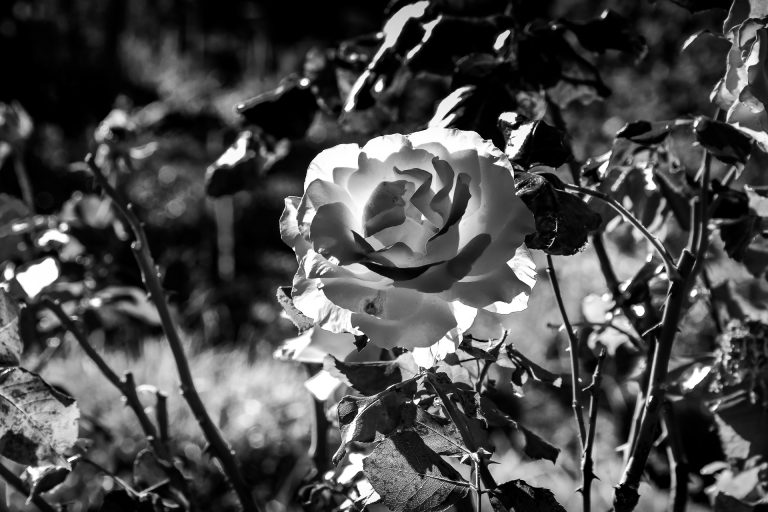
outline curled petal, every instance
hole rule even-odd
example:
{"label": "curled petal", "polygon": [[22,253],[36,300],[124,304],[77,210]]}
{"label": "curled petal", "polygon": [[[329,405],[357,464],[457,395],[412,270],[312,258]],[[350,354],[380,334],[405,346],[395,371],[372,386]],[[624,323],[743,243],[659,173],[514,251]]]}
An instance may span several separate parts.
{"label": "curled petal", "polygon": [[294,250],[298,259],[300,259],[304,256],[311,246],[307,239],[306,226],[302,229],[298,222],[298,209],[301,199],[300,197],[290,196],[285,199],[285,207],[279,221],[281,239]]}

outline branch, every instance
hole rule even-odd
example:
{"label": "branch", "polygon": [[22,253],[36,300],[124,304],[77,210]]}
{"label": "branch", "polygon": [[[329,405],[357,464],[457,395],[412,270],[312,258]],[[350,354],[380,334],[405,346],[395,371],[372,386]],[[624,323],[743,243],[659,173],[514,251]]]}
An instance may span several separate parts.
{"label": "branch", "polygon": [[682,253],[678,267],[681,275],[687,279],[671,281],[662,319],[661,330],[653,357],[646,401],[634,448],[621,479],[615,490],[614,497],[614,507],[616,512],[628,512],[634,509],[639,499],[638,489],[643,472],[656,435],[661,408],[664,398],[668,364],[681,313],[686,300],[688,289],[688,278],[693,267],[694,255],[686,249]]}
{"label": "branch", "polygon": [[635,227],[651,244],[659,254],[664,263],[667,274],[671,280],[675,281],[680,279],[680,273],[671,256],[661,241],[648,231],[645,226],[615,199],[601,192],[587,188],[569,184],[563,183],[565,189],[594,197],[604,202],[616,211],[627,221]]}
{"label": "branch", "polygon": [[120,215],[130,228],[134,237],[131,247],[141,271],[144,283],[151,299],[158,311],[163,329],[175,361],[179,377],[181,393],[187,402],[211,448],[212,453],[220,462],[223,470],[239,499],[241,505],[246,512],[260,511],[260,507],[256,504],[244,479],[232,449],[210,417],[194,384],[194,380],[184,350],[182,342],[177,331],[169,309],[154,260],[150,252],[146,235],[141,223],[130,205],[122,201],[119,194],[108,181],[94,161],[92,155],[87,155],[86,161],[98,184],[112,200]]}
{"label": "branch", "polygon": [[583,407],[580,400],[579,391],[579,370],[578,351],[579,343],[567,315],[555,271],[552,256],[547,254],[547,270],[558,307],[560,311],[568,338],[569,342],[572,385],[572,406],[573,412],[578,428],[580,441],[582,450],[584,450],[586,443],[586,429],[583,416]]}
{"label": "branch", "polygon": [[28,497],[37,507],[41,512],[56,512],[56,509],[38,494],[30,495],[30,490],[26,483],[22,481],[19,477],[4,465],[5,464],[0,463],[0,477],[4,480],[17,491],[23,495]]}
{"label": "branch", "polygon": [[48,297],[44,297],[39,301],[42,306],[50,310],[59,320],[64,328],[71,333],[85,353],[96,365],[101,372],[123,396],[127,404],[134,412],[140,424],[145,435],[157,453],[164,456],[168,455],[161,445],[154,425],[147,415],[145,410],[138,397],[132,373],[127,371],[122,380],[90,343],[87,336],[79,327],[72,318],[68,316],[59,303]]}
{"label": "branch", "polygon": [[590,395],[590,403],[588,433],[586,443],[583,450],[581,463],[582,479],[582,494],[583,512],[589,512],[591,509],[591,487],[592,481],[596,478],[593,471],[594,464],[592,456],[595,438],[599,396],[602,377],[602,370],[606,355],[606,349],[603,347],[600,352],[590,385],[586,390]]}
{"label": "branch", "polygon": [[662,425],[665,431],[667,440],[667,453],[669,462],[671,483],[670,487],[671,499],[669,505],[669,512],[684,512],[686,509],[688,493],[688,467],[682,443],[681,435],[671,402],[667,400],[664,404],[662,412]]}

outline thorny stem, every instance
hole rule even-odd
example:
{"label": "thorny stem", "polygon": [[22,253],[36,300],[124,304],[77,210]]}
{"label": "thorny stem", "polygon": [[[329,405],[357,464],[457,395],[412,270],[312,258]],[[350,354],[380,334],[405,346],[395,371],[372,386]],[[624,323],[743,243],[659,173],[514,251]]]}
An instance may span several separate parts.
{"label": "thorny stem", "polygon": [[39,494],[35,494],[30,497],[30,488],[19,477],[4,465],[0,462],[0,477],[21,494],[30,498],[31,502],[34,503],[41,512],[56,512],[56,509],[43,498]]}
{"label": "thorny stem", "polygon": [[677,267],[668,251],[661,241],[651,233],[648,230],[642,223],[616,200],[604,193],[587,188],[569,184],[563,183],[565,189],[594,197],[604,202],[616,211],[627,221],[635,227],[651,244],[659,254],[663,261],[668,275],[671,280],[675,281],[680,279],[680,274]]}
{"label": "thorny stem", "polygon": [[[692,285],[696,278],[697,271],[701,268],[709,240],[708,222],[710,213],[709,198],[709,185],[711,169],[711,155],[705,150],[699,172],[701,192],[698,199],[698,214],[691,220],[699,225],[699,237],[691,237],[688,247],[683,250],[677,266],[682,279],[670,281],[669,287],[656,348],[654,352],[645,403],[633,449],[621,479],[615,490],[614,497],[614,507],[616,512],[628,512],[634,509],[639,499],[638,490],[641,478],[657,432],[666,389],[666,380],[669,361],[680,318],[685,306]],[[697,229],[691,225],[691,231]]]}
{"label": "thorny stem", "polygon": [[580,400],[579,379],[579,370],[578,351],[579,343],[567,315],[558,282],[553,262],[552,256],[547,254],[547,270],[558,307],[560,311],[568,338],[569,342],[570,357],[572,385],[572,406],[573,412],[578,428],[582,451],[585,447],[587,434],[583,416],[583,406]]}
{"label": "thorny stem", "polygon": [[663,407],[662,414],[662,425],[666,434],[667,446],[667,452],[670,468],[670,477],[671,479],[670,490],[671,497],[669,505],[669,512],[684,512],[687,504],[688,490],[688,469],[687,462],[682,444],[681,436],[671,401],[666,400]]}
{"label": "thorny stem", "polygon": [[604,346],[600,352],[590,385],[586,390],[590,395],[589,422],[586,443],[583,450],[581,463],[582,479],[582,494],[583,512],[589,512],[591,509],[591,489],[592,481],[596,478],[593,471],[594,463],[592,455],[594,444],[598,411],[598,404],[600,389],[602,378],[602,370],[606,355],[606,350]]}
{"label": "thorny stem", "polygon": [[150,297],[158,311],[163,329],[175,361],[179,377],[181,394],[187,402],[211,448],[212,453],[219,461],[245,512],[260,511],[241,473],[239,465],[229,444],[223,437],[220,431],[211,418],[195,386],[191,370],[168,306],[163,288],[158,275],[158,271],[148,245],[146,234],[140,221],[129,204],[124,203],[115,188],[110,184],[100,169],[95,163],[92,155],[87,155],[86,161],[97,182],[113,202],[118,211],[133,233],[134,238],[131,247],[141,271],[144,282]]}
{"label": "thorny stem", "polygon": [[122,380],[91,344],[86,335],[75,322],[63,309],[59,303],[48,297],[43,297],[40,302],[42,306],[50,310],[58,319],[66,330],[70,332],[86,354],[96,365],[101,372],[123,396],[127,404],[134,412],[145,435],[157,453],[162,456],[168,455],[160,442],[154,425],[148,416],[137,394],[132,373],[127,372]]}

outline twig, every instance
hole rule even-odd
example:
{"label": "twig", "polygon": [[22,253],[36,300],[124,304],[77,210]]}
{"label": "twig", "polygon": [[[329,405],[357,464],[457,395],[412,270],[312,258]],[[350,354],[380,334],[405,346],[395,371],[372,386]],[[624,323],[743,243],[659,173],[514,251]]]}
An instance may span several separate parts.
{"label": "twig", "polygon": [[687,504],[688,490],[688,467],[687,462],[682,444],[682,440],[672,405],[670,401],[666,400],[663,407],[662,414],[662,425],[665,431],[667,442],[667,453],[670,469],[670,477],[671,481],[670,488],[671,497],[669,507],[669,512],[684,512]]}
{"label": "twig", "polygon": [[128,371],[122,380],[91,344],[86,335],[75,322],[63,309],[59,303],[48,297],[43,297],[40,301],[41,305],[51,311],[59,320],[64,328],[71,333],[85,353],[96,365],[101,372],[124,397],[127,405],[132,409],[138,420],[144,433],[158,454],[165,455],[165,451],[158,442],[157,432],[154,425],[149,418],[136,392],[133,375]]}
{"label": "twig", "polygon": [[631,224],[647,239],[660,255],[664,263],[666,271],[670,279],[674,281],[680,279],[680,274],[677,267],[668,251],[661,241],[651,233],[648,230],[645,226],[615,199],[601,192],[587,188],[569,184],[563,183],[564,189],[594,197],[604,202],[616,211],[627,221]]}
{"label": "twig", "polygon": [[29,208],[31,213],[33,214],[35,210],[34,195],[30,180],[23,159],[22,152],[19,148],[15,153],[14,158],[14,169],[21,193],[23,200]]}
{"label": "twig", "polygon": [[569,342],[572,384],[572,406],[573,412],[578,428],[582,451],[585,447],[586,443],[586,429],[583,416],[583,407],[580,400],[579,381],[578,340],[574,332],[567,315],[558,282],[553,262],[552,256],[547,254],[547,270],[558,307],[560,311],[568,338]]}
{"label": "twig", "polygon": [[134,237],[131,247],[141,271],[144,283],[151,299],[158,311],[163,329],[175,361],[180,382],[181,394],[187,402],[211,448],[213,454],[220,462],[223,470],[238,497],[241,505],[246,512],[260,511],[260,507],[256,504],[244,479],[232,449],[210,417],[195,386],[191,370],[169,309],[154,260],[150,252],[146,235],[141,223],[129,204],[122,201],[120,196],[95,163],[92,155],[87,155],[86,161],[98,184],[112,200],[120,215],[130,228]]}
{"label": "twig", "polygon": [[162,443],[167,446],[169,439],[168,417],[167,402],[167,394],[159,390],[156,393],[156,420],[158,425],[159,437]]}
{"label": "twig", "polygon": [[604,346],[599,354],[592,378],[592,382],[586,389],[590,395],[589,419],[587,440],[582,455],[581,467],[582,475],[582,494],[583,512],[589,512],[591,509],[591,488],[592,482],[596,477],[593,470],[594,464],[592,453],[594,444],[598,411],[598,404],[600,389],[602,378],[602,370],[606,355],[606,350]]}
{"label": "twig", "polygon": [[30,497],[32,503],[34,503],[41,512],[56,512],[56,509],[37,493],[30,496],[30,489],[22,480],[2,463],[0,463],[0,477],[18,492],[25,496]]}

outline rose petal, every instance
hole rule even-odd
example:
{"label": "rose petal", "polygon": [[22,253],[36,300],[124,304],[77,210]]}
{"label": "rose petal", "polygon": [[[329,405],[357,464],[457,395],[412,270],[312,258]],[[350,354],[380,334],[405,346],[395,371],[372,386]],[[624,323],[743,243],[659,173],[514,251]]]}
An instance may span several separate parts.
{"label": "rose petal", "polygon": [[[345,205],[349,208],[356,208],[349,195],[345,189],[331,182],[323,181],[318,179],[311,182],[307,187],[298,209],[298,221],[301,225],[302,223],[311,224],[317,209],[326,204],[335,203],[340,203]],[[349,227],[358,232],[362,232],[362,225],[360,221],[361,215],[356,210],[353,214],[353,225]]]}
{"label": "rose petal", "polygon": [[274,354],[275,359],[292,360],[307,363],[322,363],[325,357],[330,354],[336,358],[342,360],[349,354],[355,350],[354,335],[346,333],[333,333],[315,326],[297,337],[286,340],[281,347],[276,350]]}
{"label": "rose petal", "polygon": [[397,180],[388,182],[382,182],[377,185],[368,200],[363,211],[363,236],[368,237],[375,234],[384,229],[402,224],[405,220],[406,201],[405,196],[409,185],[414,186],[405,180]]}
{"label": "rose petal", "polygon": [[300,197],[290,196],[285,199],[285,207],[279,222],[281,239],[295,251],[298,260],[304,256],[311,246],[298,223],[298,209],[301,199]]}
{"label": "rose petal", "polygon": [[360,152],[360,147],[356,144],[341,144],[325,150],[320,153],[313,159],[308,168],[304,184],[305,191],[313,181],[318,180],[334,183],[346,189],[346,184],[343,179],[352,173],[347,171],[357,169],[357,165]]}
{"label": "rose petal", "polygon": [[[363,333],[352,325],[352,313],[348,310],[341,308],[329,300],[321,288],[322,284],[319,279],[308,279],[305,274],[303,266],[300,265],[293,282],[292,297],[295,307],[320,327],[333,333],[349,333],[360,335]],[[310,250],[308,254],[315,252]]]}
{"label": "rose petal", "polygon": [[321,205],[317,210],[311,224],[310,233],[314,250],[327,257],[332,256],[336,258],[343,264],[353,263],[361,260],[365,255],[365,248],[360,246],[354,234],[353,228],[356,224],[356,220],[348,207],[340,202]]}

